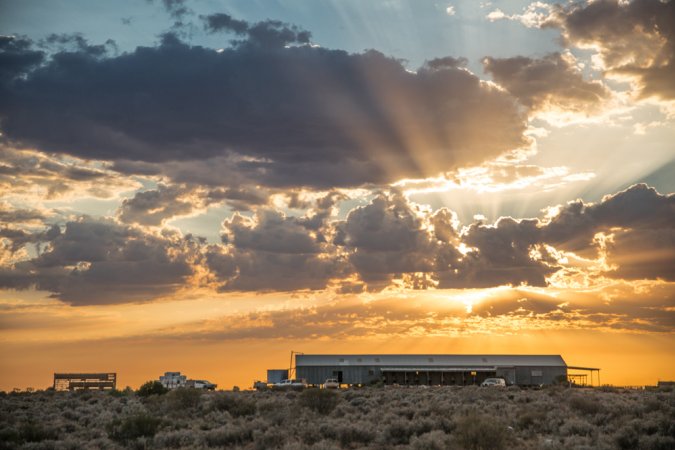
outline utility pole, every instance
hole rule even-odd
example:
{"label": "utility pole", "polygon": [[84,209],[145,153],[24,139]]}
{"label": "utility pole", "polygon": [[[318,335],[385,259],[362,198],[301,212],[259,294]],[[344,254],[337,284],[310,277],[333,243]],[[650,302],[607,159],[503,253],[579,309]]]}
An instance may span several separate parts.
{"label": "utility pole", "polygon": [[294,363],[294,358],[293,360],[294,355],[300,355],[304,354],[303,352],[299,352],[291,350],[290,354],[289,375],[289,379],[295,379],[294,375],[295,367],[293,363]]}

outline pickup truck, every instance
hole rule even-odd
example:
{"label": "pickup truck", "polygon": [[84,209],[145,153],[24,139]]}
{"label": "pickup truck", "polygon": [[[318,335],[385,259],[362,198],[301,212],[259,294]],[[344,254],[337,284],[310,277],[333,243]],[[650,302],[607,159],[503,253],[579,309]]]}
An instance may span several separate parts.
{"label": "pickup truck", "polygon": [[303,379],[287,379],[273,385],[273,389],[284,389],[301,390],[307,387],[307,382]]}

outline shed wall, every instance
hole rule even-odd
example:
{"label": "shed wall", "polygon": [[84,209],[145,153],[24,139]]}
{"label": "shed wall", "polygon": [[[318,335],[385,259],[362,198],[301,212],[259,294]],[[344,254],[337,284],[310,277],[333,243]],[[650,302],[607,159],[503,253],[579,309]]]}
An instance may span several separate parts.
{"label": "shed wall", "polygon": [[[381,367],[375,366],[306,366],[298,365],[296,368],[297,378],[305,379],[310,384],[318,385],[324,383],[327,378],[341,378],[340,382],[344,384],[368,384],[383,379]],[[508,384],[526,385],[546,385],[553,384],[559,376],[566,377],[567,371],[566,367],[521,366],[523,367],[498,367],[495,374],[490,376],[504,377]],[[420,384],[440,384],[438,372],[431,375],[429,380]],[[477,382],[481,381],[484,377],[478,377]],[[446,385],[448,377],[446,375]]]}

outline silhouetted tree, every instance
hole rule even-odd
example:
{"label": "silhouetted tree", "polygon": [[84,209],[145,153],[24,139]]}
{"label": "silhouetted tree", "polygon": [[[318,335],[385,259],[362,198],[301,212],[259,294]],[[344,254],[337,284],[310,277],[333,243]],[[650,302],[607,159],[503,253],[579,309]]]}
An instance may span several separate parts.
{"label": "silhouetted tree", "polygon": [[159,381],[148,381],[141,386],[138,390],[137,395],[141,397],[147,397],[151,395],[162,395],[168,392],[168,389],[163,386]]}

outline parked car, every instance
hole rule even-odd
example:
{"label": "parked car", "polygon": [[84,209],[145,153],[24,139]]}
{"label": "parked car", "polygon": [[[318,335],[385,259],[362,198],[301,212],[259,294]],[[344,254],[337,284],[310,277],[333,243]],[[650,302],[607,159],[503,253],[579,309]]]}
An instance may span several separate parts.
{"label": "parked car", "polygon": [[287,379],[275,384],[274,383],[273,388],[278,389],[286,389],[299,390],[303,389],[307,386],[307,382],[303,379]]}
{"label": "parked car", "polygon": [[480,385],[484,387],[487,386],[506,387],[506,383],[504,379],[502,378],[486,378]]}
{"label": "parked car", "polygon": [[209,390],[215,390],[217,386],[217,384],[212,383],[206,380],[190,380],[192,379],[188,380],[187,381],[185,386],[191,388]]}
{"label": "parked car", "polygon": [[323,385],[324,389],[339,389],[340,385],[339,381],[337,379],[329,378],[331,379],[326,379]]}

